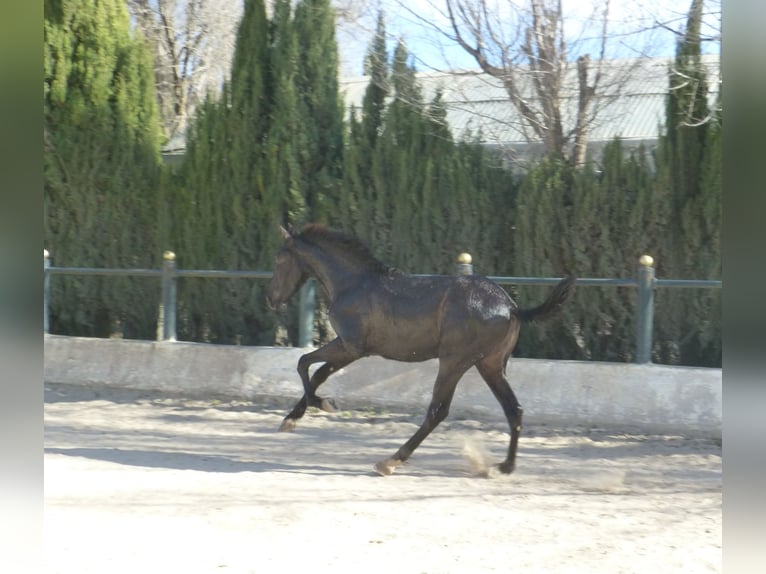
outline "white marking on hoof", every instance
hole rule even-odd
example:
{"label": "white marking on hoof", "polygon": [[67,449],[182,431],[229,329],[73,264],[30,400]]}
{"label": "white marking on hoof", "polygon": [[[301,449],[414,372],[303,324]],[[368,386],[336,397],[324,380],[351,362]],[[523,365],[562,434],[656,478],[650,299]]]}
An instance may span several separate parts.
{"label": "white marking on hoof", "polygon": [[377,462],[374,467],[376,472],[377,472],[382,476],[388,476],[394,473],[396,467],[402,464],[398,461],[390,459]]}
{"label": "white marking on hoof", "polygon": [[279,427],[278,432],[291,432],[295,430],[296,426],[296,421],[293,419],[285,418]]}
{"label": "white marking on hoof", "polygon": [[337,406],[334,400],[330,398],[325,398],[321,400],[320,409],[324,411],[329,413],[333,413],[337,411]]}

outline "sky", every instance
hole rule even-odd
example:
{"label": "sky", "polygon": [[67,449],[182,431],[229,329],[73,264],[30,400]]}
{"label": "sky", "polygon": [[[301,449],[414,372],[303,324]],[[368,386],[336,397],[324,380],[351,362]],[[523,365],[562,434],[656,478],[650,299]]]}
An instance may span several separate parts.
{"label": "sky", "polygon": [[[445,0],[370,0],[365,6],[358,21],[352,24],[339,22],[337,37],[341,56],[343,77],[362,74],[363,59],[374,31],[379,6],[384,12],[387,31],[390,37],[389,52],[393,51],[397,37],[404,40],[412,57],[412,62],[418,70],[475,68],[476,64],[462,49],[447,41],[439,31],[449,29],[445,15]],[[610,30],[609,57],[674,56],[676,36],[668,30],[654,27],[655,20],[665,23],[672,29],[680,31],[684,29],[691,0],[610,0],[609,26]],[[565,31],[573,56],[578,48],[594,54],[598,51],[592,41],[589,45],[587,38],[598,38],[600,30],[588,25],[594,11],[594,5],[601,10],[605,0],[561,0],[565,19]],[[494,13],[502,15],[506,31],[513,29],[508,23],[512,22],[507,0],[486,0]],[[720,25],[717,17],[707,17],[702,34],[715,34]],[[720,12],[720,0],[711,0],[705,8]],[[718,47],[706,44],[706,50],[716,52]],[[336,4],[343,4],[344,0],[337,0]]]}

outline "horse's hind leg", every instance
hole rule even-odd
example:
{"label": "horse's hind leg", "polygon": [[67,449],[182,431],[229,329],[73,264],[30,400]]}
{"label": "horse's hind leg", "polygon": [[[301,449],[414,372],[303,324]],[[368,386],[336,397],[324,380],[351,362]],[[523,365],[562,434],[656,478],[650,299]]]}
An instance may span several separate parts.
{"label": "horse's hind leg", "polygon": [[[333,399],[324,399],[316,395],[315,391],[331,374],[352,362],[357,358],[349,353],[338,338],[317,350],[300,357],[298,364],[298,371],[304,387],[304,394],[289,414],[284,419],[279,429],[281,431],[290,431],[295,428],[297,420],[303,416],[308,406],[315,406],[332,413],[336,408]],[[308,372],[309,366],[318,362],[325,362],[309,379]]]}
{"label": "horse's hind leg", "polygon": [[460,366],[453,362],[449,363],[440,359],[439,373],[434,386],[431,403],[428,408],[424,422],[411,438],[390,458],[379,462],[375,466],[375,470],[382,475],[391,475],[395,469],[406,461],[420,444],[432,431],[442,421],[447,417],[457,383],[470,366]]}
{"label": "horse's hind leg", "polygon": [[506,460],[498,466],[500,471],[506,474],[510,473],[514,470],[516,454],[521,430],[523,411],[504,374],[504,361],[495,357],[489,357],[476,364],[477,369],[501,405],[509,424],[511,437]]}

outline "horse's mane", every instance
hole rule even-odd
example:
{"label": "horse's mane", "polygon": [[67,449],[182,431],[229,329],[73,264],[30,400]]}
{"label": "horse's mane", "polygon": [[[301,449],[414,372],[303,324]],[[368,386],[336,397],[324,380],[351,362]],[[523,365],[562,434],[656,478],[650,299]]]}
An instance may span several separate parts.
{"label": "horse's mane", "polygon": [[320,224],[309,224],[302,228],[295,238],[314,245],[325,251],[329,251],[346,260],[352,262],[373,272],[388,273],[395,270],[378,260],[367,246],[354,236],[346,233],[328,228]]}

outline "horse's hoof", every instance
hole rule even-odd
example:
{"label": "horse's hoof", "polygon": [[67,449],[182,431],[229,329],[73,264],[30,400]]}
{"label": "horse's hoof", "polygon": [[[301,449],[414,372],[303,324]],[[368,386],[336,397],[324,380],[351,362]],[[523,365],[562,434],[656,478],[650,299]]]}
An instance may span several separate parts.
{"label": "horse's hoof", "polygon": [[337,411],[338,409],[337,405],[333,399],[329,398],[322,398],[320,405],[321,410],[326,412],[333,413]]}
{"label": "horse's hoof", "polygon": [[498,465],[498,467],[501,473],[505,474],[509,474],[513,472],[515,467],[515,463],[514,462],[510,462],[510,463],[506,461]]}
{"label": "horse's hoof", "polygon": [[279,427],[278,432],[290,432],[294,431],[296,427],[296,423],[295,419],[285,418]]}
{"label": "horse's hoof", "polygon": [[382,476],[388,476],[393,474],[397,466],[402,462],[391,459],[386,459],[388,460],[380,461],[375,464],[374,468],[376,472]]}

